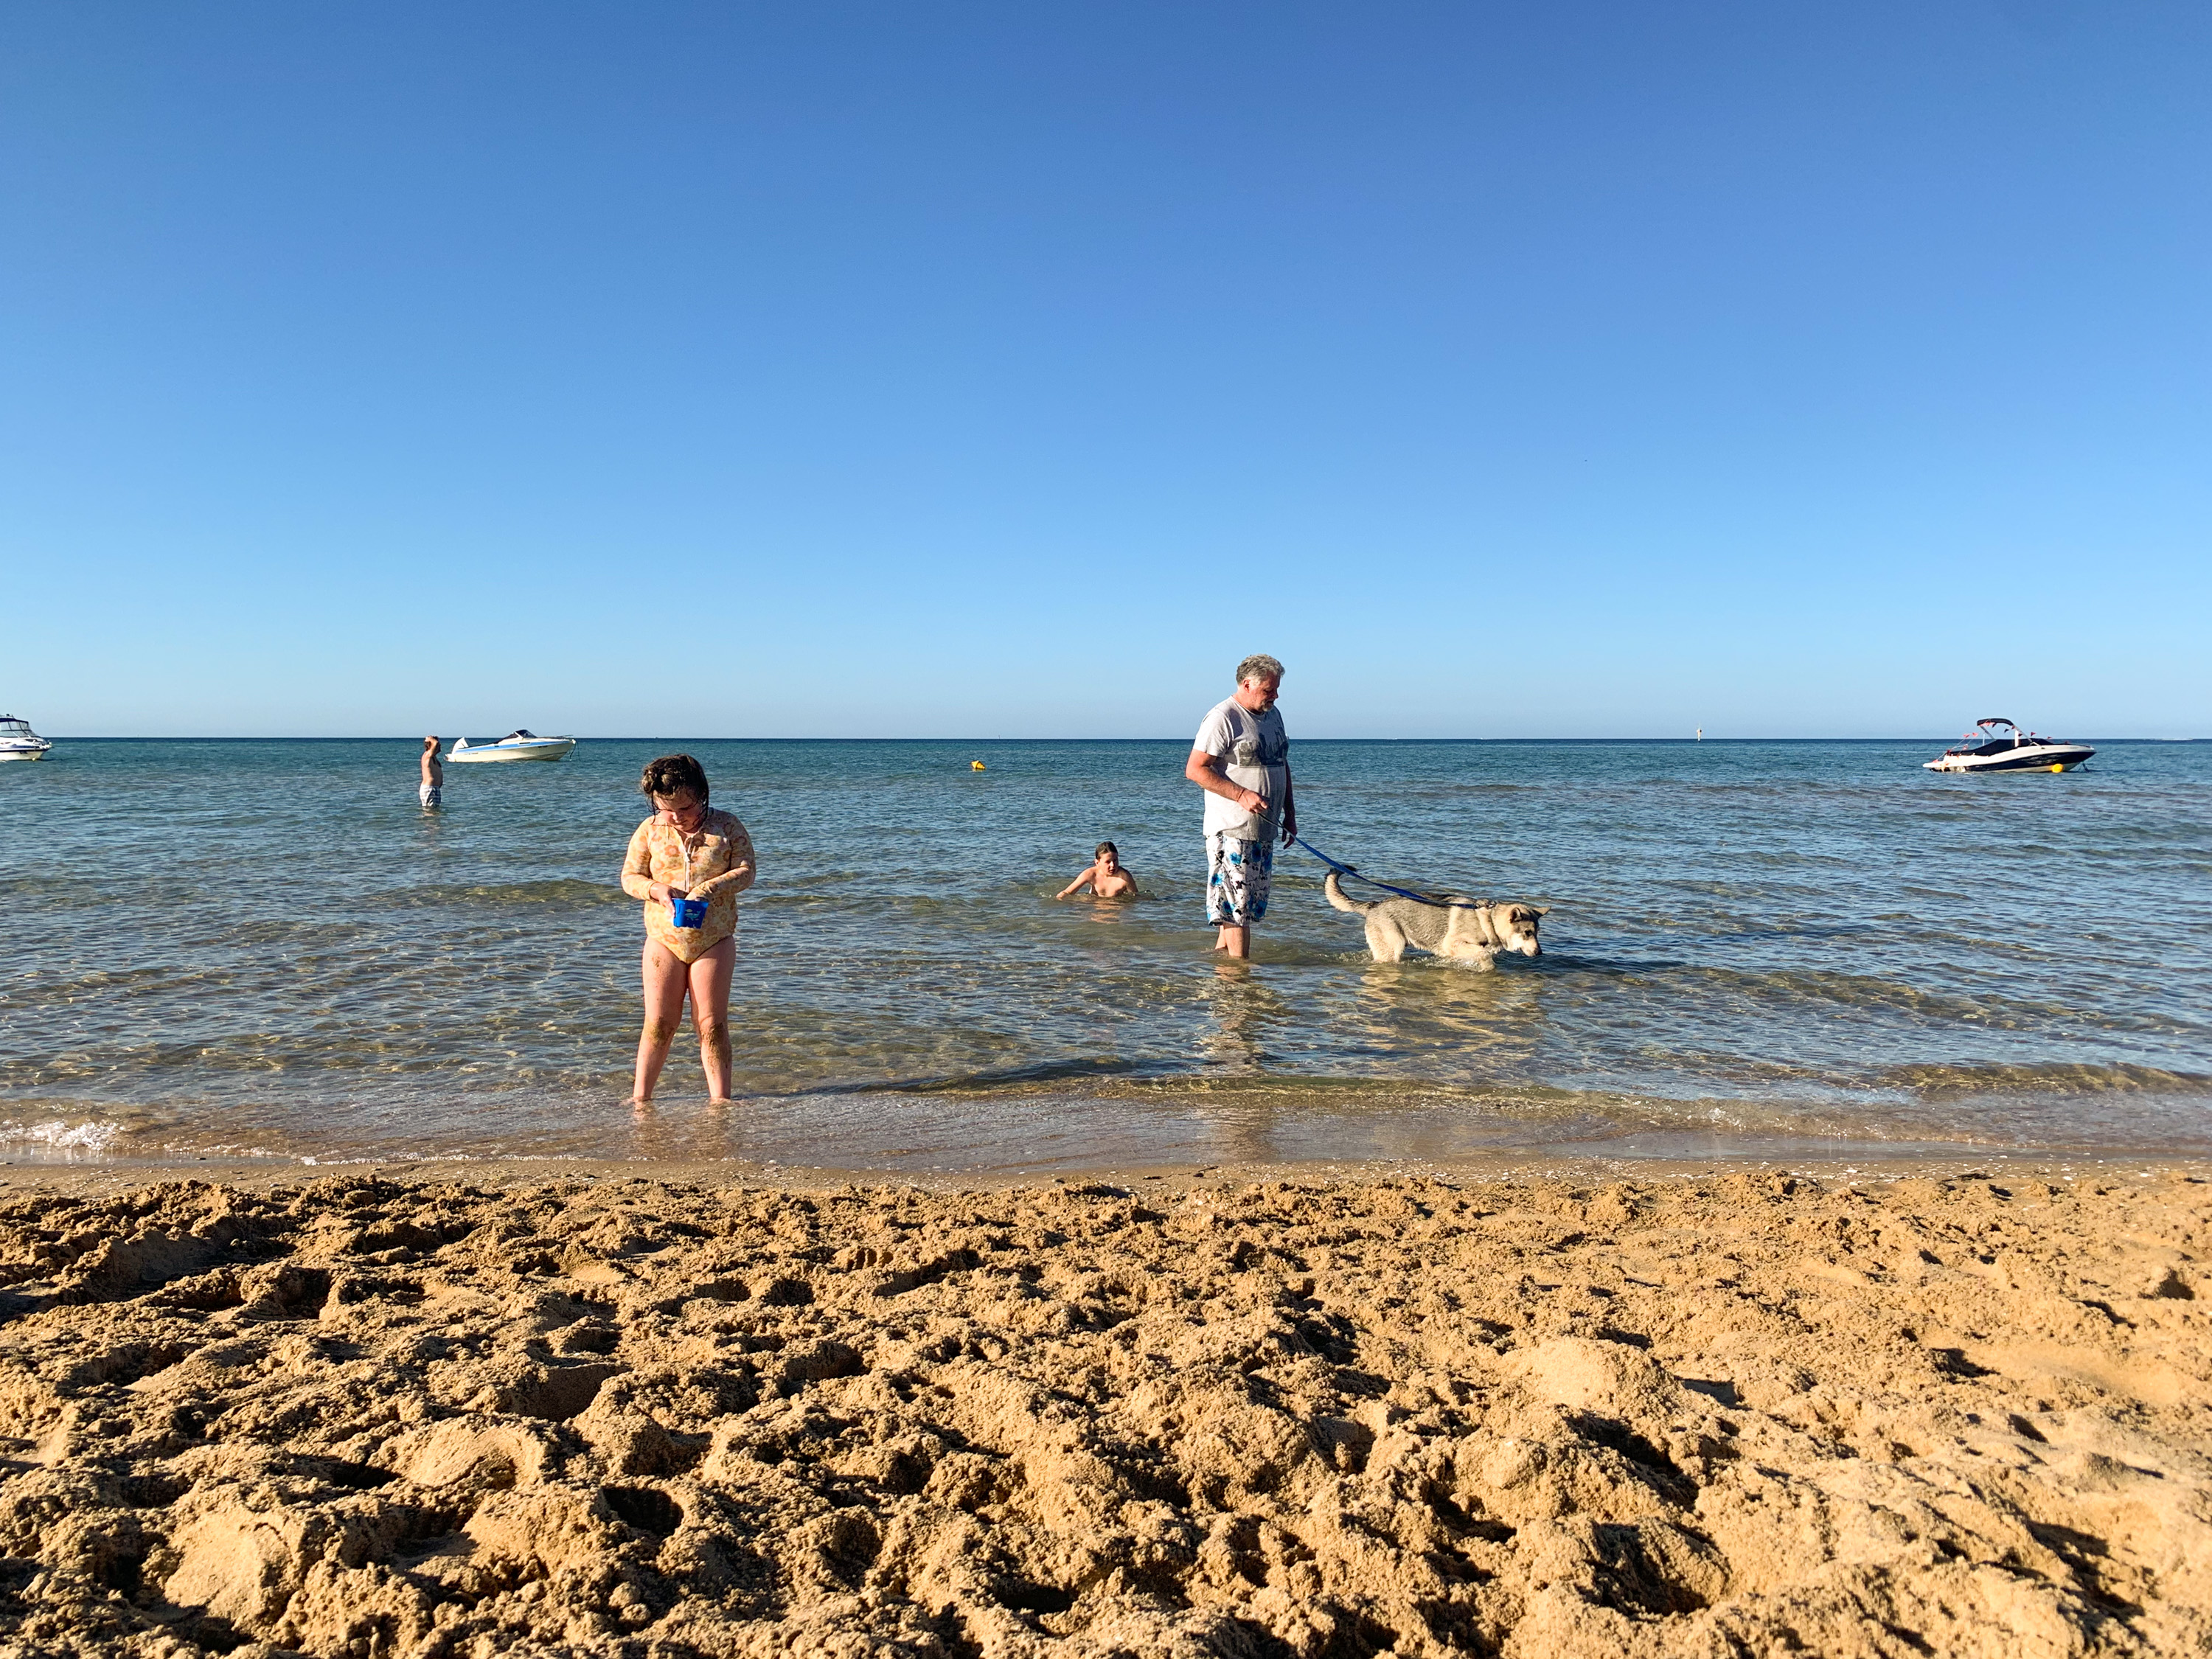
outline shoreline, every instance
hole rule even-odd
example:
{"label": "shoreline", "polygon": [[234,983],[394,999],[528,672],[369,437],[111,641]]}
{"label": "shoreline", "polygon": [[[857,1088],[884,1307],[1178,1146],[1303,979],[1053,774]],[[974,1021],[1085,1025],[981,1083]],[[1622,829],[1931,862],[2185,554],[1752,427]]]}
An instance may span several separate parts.
{"label": "shoreline", "polygon": [[1288,1181],[1353,1186],[1406,1178],[1455,1184],[1527,1182],[1572,1185],[1641,1182],[1656,1184],[1779,1174],[1827,1182],[1887,1183],[1914,1179],[1958,1180],[2002,1171],[2013,1176],[2063,1182],[2212,1178],[2212,1154],[2134,1155],[2100,1151],[2057,1157],[2039,1149],[1934,1149],[1902,1153],[1817,1156],[1796,1150],[1732,1149],[1700,1157],[1524,1152],[1438,1158],[1321,1159],[1274,1162],[1102,1162],[1010,1169],[928,1170],[758,1160],[477,1154],[313,1160],[286,1157],[101,1158],[68,1161],[0,1159],[0,1196],[193,1180],[252,1188],[364,1175],[413,1183],[510,1184],[577,1178],[635,1180],[814,1192],[852,1187],[952,1194],[1119,1182],[1134,1190],[1158,1182],[1172,1191],[1200,1182],[1248,1184]]}
{"label": "shoreline", "polygon": [[1732,1651],[1985,1655],[2189,1650],[2212,1641],[2212,1173],[2201,1161],[1982,1159],[1952,1167],[1610,1169],[1547,1159],[1443,1170],[1196,1166],[1041,1182],[619,1163],[8,1168],[0,1185],[0,1639],[53,1654],[601,1654],[683,1658],[801,1650],[932,1655],[1711,1655]]}

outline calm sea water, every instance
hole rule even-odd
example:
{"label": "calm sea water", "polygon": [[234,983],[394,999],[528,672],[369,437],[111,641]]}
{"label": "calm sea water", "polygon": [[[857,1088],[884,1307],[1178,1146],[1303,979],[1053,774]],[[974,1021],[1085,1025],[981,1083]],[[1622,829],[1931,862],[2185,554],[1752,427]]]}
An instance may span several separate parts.
{"label": "calm sea water", "polygon": [[[1209,957],[1196,792],[1180,779],[1184,743],[586,742],[560,764],[448,768],[444,812],[418,811],[411,741],[66,743],[46,764],[0,767],[0,1156],[723,1156],[893,1170],[1038,1170],[1110,1162],[1433,1157],[1545,1148],[1688,1153],[1814,1144],[1844,1154],[1928,1146],[2201,1152],[2212,1149],[2212,744],[2110,744],[2079,774],[1954,780],[1917,769],[1940,743],[1316,743],[1294,747],[1304,825],[1324,848],[1386,878],[1550,904],[1544,957],[1480,973],[1427,960],[1368,962],[1358,921],[1325,906],[1316,862],[1285,854],[1253,968]],[[638,1012],[639,909],[617,886],[642,760],[679,745],[698,755],[759,846],[763,878],[744,906],[734,1004],[739,1108],[710,1113],[686,1032],[654,1112],[636,1120],[623,1102]],[[1123,906],[1048,899],[1109,836],[1153,897]]]}

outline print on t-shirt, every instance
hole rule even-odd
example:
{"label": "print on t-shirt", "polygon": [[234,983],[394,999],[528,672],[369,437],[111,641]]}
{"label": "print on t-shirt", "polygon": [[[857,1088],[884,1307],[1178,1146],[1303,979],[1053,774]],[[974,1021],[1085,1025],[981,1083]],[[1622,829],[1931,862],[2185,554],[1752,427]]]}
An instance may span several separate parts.
{"label": "print on t-shirt", "polygon": [[1224,772],[1231,781],[1263,795],[1267,804],[1265,819],[1209,791],[1205,797],[1204,832],[1209,836],[1222,830],[1249,838],[1273,840],[1278,832],[1278,821],[1286,790],[1288,740],[1279,711],[1273,708],[1255,715],[1231,697],[1213,708],[1200,724],[1193,746],[1222,761]]}

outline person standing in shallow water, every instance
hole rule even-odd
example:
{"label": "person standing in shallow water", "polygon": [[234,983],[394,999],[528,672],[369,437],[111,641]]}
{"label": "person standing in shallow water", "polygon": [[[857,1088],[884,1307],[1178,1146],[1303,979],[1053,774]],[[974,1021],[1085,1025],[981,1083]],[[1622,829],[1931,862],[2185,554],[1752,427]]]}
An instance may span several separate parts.
{"label": "person standing in shallow water", "polygon": [[643,1024],[635,1060],[633,1103],[650,1103],[689,996],[711,1103],[728,1102],[732,1063],[727,1004],[734,964],[738,894],[755,883],[755,854],[748,832],[734,815],[708,806],[709,784],[700,762],[687,754],[658,757],[644,768],[639,789],[653,802],[655,812],[633,832],[621,878],[624,892],[644,902]]}
{"label": "person standing in shallow water", "polygon": [[422,808],[427,810],[441,808],[442,765],[440,757],[441,738],[434,734],[423,738],[423,747],[420,760],[420,779],[418,799]]}
{"label": "person standing in shallow water", "polygon": [[1206,792],[1203,826],[1208,856],[1208,915],[1219,931],[1216,948],[1237,959],[1249,957],[1251,927],[1264,917],[1271,890],[1272,856],[1278,829],[1286,842],[1295,838],[1297,819],[1284,724],[1275,705],[1285,668],[1270,655],[1255,654],[1237,665],[1236,693],[1208,712],[1198,732],[1184,775]]}

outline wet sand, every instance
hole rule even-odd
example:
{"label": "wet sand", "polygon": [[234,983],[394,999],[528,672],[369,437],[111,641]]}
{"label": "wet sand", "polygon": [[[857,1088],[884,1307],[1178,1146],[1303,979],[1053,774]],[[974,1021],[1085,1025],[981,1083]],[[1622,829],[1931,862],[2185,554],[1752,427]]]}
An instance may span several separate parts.
{"label": "wet sand", "polygon": [[2203,1651],[2212,1634],[2212,1186],[2191,1168],[1991,1165],[1924,1172],[1732,1170],[1172,1171],[1027,1186],[881,1185],[734,1168],[473,1164],[453,1168],[0,1170],[0,1652],[68,1654],[1151,1655],[2069,1654]]}

